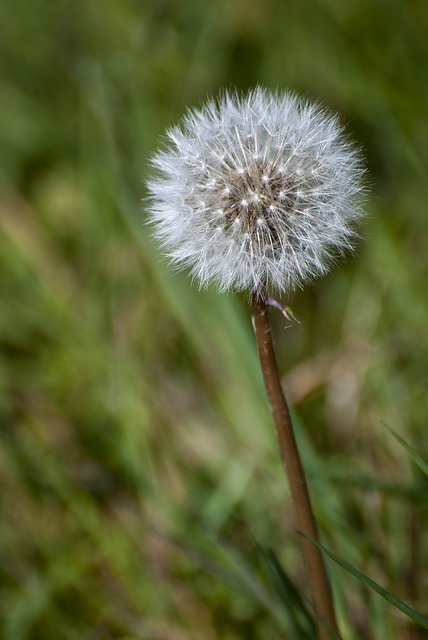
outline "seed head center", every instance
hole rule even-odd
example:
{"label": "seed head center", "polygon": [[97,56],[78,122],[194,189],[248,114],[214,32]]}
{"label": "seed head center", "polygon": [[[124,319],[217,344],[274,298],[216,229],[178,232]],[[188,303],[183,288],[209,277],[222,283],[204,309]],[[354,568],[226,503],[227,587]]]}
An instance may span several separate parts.
{"label": "seed head center", "polygon": [[276,241],[278,234],[277,223],[279,217],[290,215],[296,199],[296,178],[279,171],[277,167],[255,162],[237,171],[231,171],[224,183],[218,184],[217,188],[221,203],[221,208],[224,212],[226,229],[238,221],[242,226],[244,232],[254,236],[265,226]]}

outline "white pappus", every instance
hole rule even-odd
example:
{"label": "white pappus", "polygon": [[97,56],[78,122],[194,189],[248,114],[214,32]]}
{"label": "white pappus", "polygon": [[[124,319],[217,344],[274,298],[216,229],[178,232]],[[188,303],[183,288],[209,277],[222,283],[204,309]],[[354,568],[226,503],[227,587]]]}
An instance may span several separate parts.
{"label": "white pappus", "polygon": [[148,183],[150,195],[150,218],[157,236],[174,264],[188,267],[202,286],[212,281],[222,290],[243,290],[263,294],[270,289],[287,292],[326,272],[333,259],[352,247],[355,236],[354,224],[362,215],[363,170],[359,152],[345,137],[337,118],[319,106],[310,103],[289,92],[272,92],[257,88],[243,96],[226,92],[200,109],[188,111],[181,125],[168,130],[166,147],[154,155],[152,161],[158,175]]}

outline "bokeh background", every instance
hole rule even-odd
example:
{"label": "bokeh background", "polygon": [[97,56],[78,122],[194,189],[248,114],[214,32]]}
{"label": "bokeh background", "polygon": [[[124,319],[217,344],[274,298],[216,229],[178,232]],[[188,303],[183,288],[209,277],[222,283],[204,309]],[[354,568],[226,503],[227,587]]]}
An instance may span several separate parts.
{"label": "bokeh background", "polygon": [[[289,329],[279,312],[272,315],[280,365],[288,391],[325,546],[427,616],[428,594],[427,479],[384,425],[396,430],[427,461],[428,372],[428,4],[423,0],[174,0],[86,0],[14,0],[0,5],[0,293],[0,421],[0,616],[4,640],[113,639],[188,640],[315,638],[288,494],[260,376],[247,297],[198,290],[184,274],[171,272],[145,225],[144,196],[150,156],[165,128],[222,87],[290,88],[339,112],[350,136],[361,146],[367,163],[368,213],[357,252],[327,277],[284,301],[301,321]],[[343,640],[428,638],[425,631],[329,559]]]}

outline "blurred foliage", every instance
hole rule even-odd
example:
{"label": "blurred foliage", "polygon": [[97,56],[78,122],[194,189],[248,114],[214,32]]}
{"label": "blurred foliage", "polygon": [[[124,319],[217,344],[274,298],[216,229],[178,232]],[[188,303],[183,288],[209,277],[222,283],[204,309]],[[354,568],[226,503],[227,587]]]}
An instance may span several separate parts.
{"label": "blurred foliage", "polygon": [[[423,0],[239,0],[79,1],[17,0],[0,5],[0,257],[0,338],[2,358],[0,366],[0,613],[4,640],[131,638],[182,640],[312,638],[313,631],[296,535],[256,356],[247,299],[199,290],[183,275],[170,272],[144,224],[144,185],[149,157],[164,129],[221,87],[287,87],[323,102],[340,114],[367,157],[368,215],[358,253],[326,278],[287,300],[302,323],[286,330],[281,314],[273,314],[277,345],[325,545],[425,615],[428,598],[427,479],[379,421],[384,420],[427,460],[428,299],[425,288],[428,275],[428,180],[428,4]],[[330,562],[343,639],[414,640],[428,636],[377,595]]]}

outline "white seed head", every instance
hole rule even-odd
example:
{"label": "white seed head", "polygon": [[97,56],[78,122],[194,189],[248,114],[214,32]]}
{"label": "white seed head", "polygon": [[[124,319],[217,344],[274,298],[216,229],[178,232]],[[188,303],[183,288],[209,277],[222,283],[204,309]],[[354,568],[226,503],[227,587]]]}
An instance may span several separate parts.
{"label": "white seed head", "polygon": [[200,110],[188,111],[182,124],[169,130],[167,147],[155,155],[152,161],[159,175],[149,182],[151,219],[157,235],[174,264],[191,267],[192,273],[203,286],[213,280],[221,290],[249,288],[254,292],[264,292],[268,287],[280,292],[289,291],[326,272],[333,259],[351,247],[355,237],[354,224],[361,217],[362,169],[358,151],[346,140],[338,120],[317,105],[310,104],[287,92],[273,93],[258,88],[243,97],[225,92],[217,101],[210,101]]}

